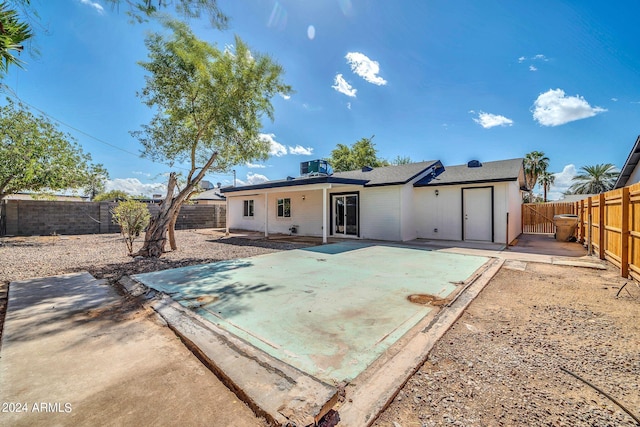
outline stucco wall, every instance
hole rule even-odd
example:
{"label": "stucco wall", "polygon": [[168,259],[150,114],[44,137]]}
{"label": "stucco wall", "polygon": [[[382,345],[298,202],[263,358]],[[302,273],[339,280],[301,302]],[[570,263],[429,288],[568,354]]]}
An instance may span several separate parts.
{"label": "stucco wall", "polygon": [[360,194],[360,208],[361,206],[360,225],[361,237],[368,239],[375,239],[396,241],[401,240],[401,232],[400,221],[401,217],[400,204],[400,198],[401,198],[399,186],[385,186],[381,187],[363,188]]}
{"label": "stucco wall", "polygon": [[[229,228],[265,232],[265,197],[267,201],[266,211],[268,216],[268,233],[276,233],[289,234],[289,228],[294,225],[298,226],[298,234],[312,236],[322,236],[322,190],[310,190],[309,191],[275,192],[260,195],[254,194],[243,196],[228,194],[227,198],[229,205]],[[277,218],[277,200],[281,198],[289,198],[291,202],[291,217]],[[254,218],[243,217],[244,200],[254,200]]]}
{"label": "stucco wall", "polygon": [[[494,199],[493,208],[494,217],[493,219],[494,241],[498,243],[505,243],[506,237],[506,215],[509,211],[509,240],[512,240],[520,234],[520,209],[521,200],[516,181],[510,182],[488,184],[460,185],[414,188],[414,201],[415,205],[417,234],[419,238],[449,240],[462,240],[462,188],[473,188],[490,186],[494,187],[493,194]],[[434,194],[438,190],[438,195]]]}

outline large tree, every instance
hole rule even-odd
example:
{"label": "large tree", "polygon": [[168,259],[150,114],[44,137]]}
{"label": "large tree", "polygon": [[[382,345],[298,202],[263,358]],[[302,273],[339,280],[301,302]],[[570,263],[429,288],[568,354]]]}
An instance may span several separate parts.
{"label": "large tree", "polygon": [[86,181],[83,189],[85,196],[87,196],[93,201],[97,195],[105,192],[106,183],[109,178],[108,171],[100,164],[96,165],[92,165],[87,172]]}
{"label": "large tree", "polygon": [[0,200],[8,195],[26,191],[31,192],[53,191],[86,186],[91,170],[104,170],[101,165],[90,165],[90,156],[84,153],[70,135],[62,133],[54,124],[44,117],[36,117],[23,104],[15,104],[11,99],[7,99],[7,104],[0,108]]}
{"label": "large tree", "polygon": [[552,173],[545,170],[538,177],[538,182],[543,189],[544,196],[543,201],[547,203],[547,195],[548,191],[555,181],[555,175]]}
{"label": "large tree", "polygon": [[218,0],[106,0],[110,3],[117,7],[122,3],[126,3],[129,7],[128,13],[135,22],[143,22],[147,21],[149,17],[156,17],[161,16],[160,13],[172,6],[177,14],[185,18],[200,18],[203,14],[207,15],[212,25],[218,28],[225,28],[228,22],[228,17],[222,13],[218,6]]}
{"label": "large tree", "polygon": [[267,160],[270,145],[259,137],[264,115],[273,120],[272,97],[278,94],[288,95],[292,89],[282,81],[283,69],[268,56],[252,52],[240,38],[236,37],[234,47],[222,50],[196,38],[187,25],[177,21],[169,20],[164,23],[172,35],[151,34],[146,40],[150,60],[140,63],[148,73],[144,89],[138,94],[146,105],[155,109],[155,114],[149,124],[132,133],[143,144],[143,156],[156,160],[187,163],[188,171],[179,185],[177,173],[170,172],[166,196],[157,214],[152,218],[145,236],[145,242],[138,255],[158,258],[164,251],[168,233],[172,250],[176,248],[173,230],[180,208],[191,196],[208,170],[227,171],[233,165],[259,160]]}
{"label": "large tree", "polygon": [[545,156],[544,152],[538,151],[533,151],[525,155],[524,162],[524,167],[526,184],[529,191],[529,201],[533,201],[533,190],[538,180],[538,176],[547,170],[549,163],[549,158]]}
{"label": "large tree", "polygon": [[377,152],[375,145],[372,141],[375,136],[368,138],[363,138],[356,142],[350,147],[343,144],[337,144],[336,148],[331,153],[331,157],[327,159],[335,172],[340,172],[354,170],[367,166],[374,167],[387,166],[389,163],[385,160],[377,157]]}
{"label": "large tree", "polygon": [[619,172],[613,164],[607,163],[605,164],[599,164],[591,166],[584,166],[580,168],[580,173],[572,179],[573,183],[568,191],[573,194],[597,194],[611,190],[614,186],[619,174]]}
{"label": "large tree", "polygon": [[[15,54],[24,51],[24,43],[32,37],[32,32],[28,23],[22,21],[18,14],[17,10],[9,6],[6,2],[2,1],[0,4],[0,78],[6,74],[10,65],[14,65],[22,68],[23,63]],[[23,0],[20,2],[28,6],[30,0]]]}

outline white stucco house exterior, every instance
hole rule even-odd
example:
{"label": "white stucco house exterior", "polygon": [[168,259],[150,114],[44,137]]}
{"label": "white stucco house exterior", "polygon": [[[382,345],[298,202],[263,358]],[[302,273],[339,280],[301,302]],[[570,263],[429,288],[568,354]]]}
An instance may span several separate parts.
{"label": "white stucco house exterior", "polygon": [[479,241],[502,243],[512,242],[521,232],[521,217],[522,191],[525,185],[522,158],[482,163],[475,161],[462,165],[445,167],[439,160],[337,173],[329,175],[309,175],[252,185],[221,188],[227,200],[227,229],[261,231],[267,236],[271,233],[295,233],[299,235],[322,237],[325,243],[328,237],[371,239],[393,241],[406,241],[419,238],[430,239]]}

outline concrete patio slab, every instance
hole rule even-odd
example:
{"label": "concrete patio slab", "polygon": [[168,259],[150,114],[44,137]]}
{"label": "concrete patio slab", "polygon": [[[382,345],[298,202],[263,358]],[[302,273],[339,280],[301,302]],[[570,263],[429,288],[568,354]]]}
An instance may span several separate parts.
{"label": "concrete patio slab", "polygon": [[[483,257],[444,253],[399,245],[354,241],[270,254],[244,259],[137,275],[122,284],[134,293],[147,293],[149,303],[206,363],[257,412],[280,424],[310,425],[336,405],[339,390],[348,383],[345,414],[366,414],[371,421],[426,356],[432,345],[457,317],[472,293],[464,290],[476,282],[486,284],[502,262]],[[440,306],[416,304],[408,300],[410,295],[429,295],[442,298]]]}
{"label": "concrete patio slab", "polygon": [[176,301],[208,320],[274,357],[326,383],[348,382],[357,376],[389,347],[432,310],[434,306],[413,303],[407,299],[412,294],[427,294],[444,299],[487,261],[486,257],[442,253],[420,249],[360,242],[343,242],[322,246],[288,251],[235,260],[134,275],[133,279],[170,296]]}

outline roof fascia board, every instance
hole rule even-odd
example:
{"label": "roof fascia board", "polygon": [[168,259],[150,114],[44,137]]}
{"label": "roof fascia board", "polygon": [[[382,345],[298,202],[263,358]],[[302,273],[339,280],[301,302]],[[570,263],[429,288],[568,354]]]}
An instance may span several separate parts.
{"label": "roof fascia board", "polygon": [[308,190],[328,188],[332,185],[363,185],[368,181],[364,180],[327,177],[321,177],[295,181],[288,181],[266,182],[262,184],[258,184],[249,186],[237,187],[232,187],[221,189],[221,192],[227,193],[250,192],[260,191],[261,192],[280,192],[289,191]]}
{"label": "roof fascia board", "polygon": [[494,179],[472,180],[461,181],[442,183],[431,183],[420,185],[413,185],[417,188],[422,187],[436,187],[441,186],[462,185],[475,184],[488,183],[509,182],[518,181],[518,178],[514,177],[509,178],[498,178]]}

